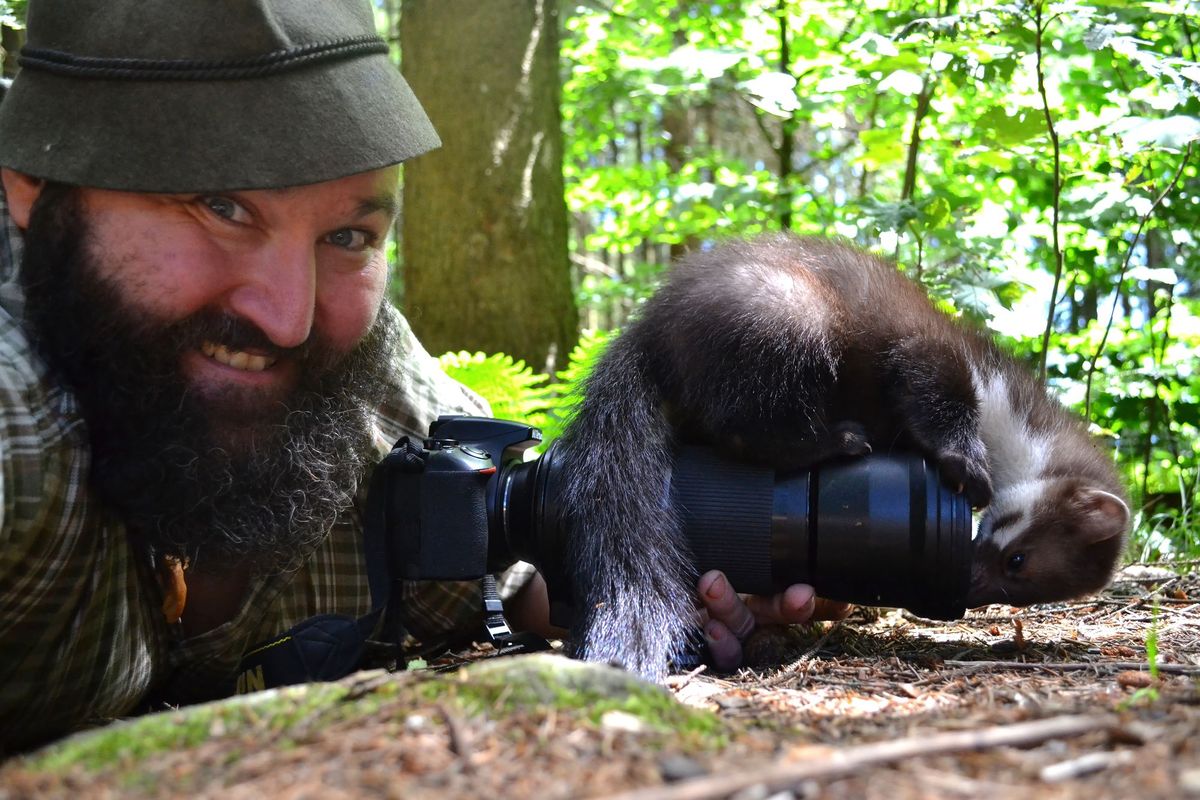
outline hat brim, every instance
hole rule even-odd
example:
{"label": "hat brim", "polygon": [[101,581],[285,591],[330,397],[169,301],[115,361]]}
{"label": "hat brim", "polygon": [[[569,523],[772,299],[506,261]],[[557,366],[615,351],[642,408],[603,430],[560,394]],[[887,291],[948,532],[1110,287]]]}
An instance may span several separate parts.
{"label": "hat brim", "polygon": [[220,81],[82,80],[34,70],[22,70],[0,106],[0,164],[36,177],[76,185],[128,191],[176,193],[276,188],[316,183],[393,165],[441,145],[435,130],[398,69],[384,56],[376,55],[298,69],[265,77]]}

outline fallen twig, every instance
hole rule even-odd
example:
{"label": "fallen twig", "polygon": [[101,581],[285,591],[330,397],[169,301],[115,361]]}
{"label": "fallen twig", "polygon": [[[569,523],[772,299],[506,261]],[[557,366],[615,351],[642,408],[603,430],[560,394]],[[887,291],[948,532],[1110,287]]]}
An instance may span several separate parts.
{"label": "fallen twig", "polygon": [[1027,722],[968,731],[934,734],[924,733],[902,739],[831,750],[799,762],[778,764],[737,773],[703,777],[668,786],[657,786],[615,795],[616,800],[705,800],[727,796],[752,786],[763,785],[769,791],[779,791],[806,780],[831,778],[859,771],[865,768],[914,757],[928,756],[1006,746],[1026,746],[1053,739],[1073,737],[1100,730],[1115,728],[1119,724],[1117,715],[1068,715]]}
{"label": "fallen twig", "polygon": [[1041,780],[1048,783],[1061,782],[1098,772],[1111,767],[1130,763],[1133,759],[1132,753],[1128,751],[1121,751],[1115,752],[1103,751],[1094,752],[1046,766],[1040,770],[1039,775]]}
{"label": "fallen twig", "polygon": [[[966,660],[945,660],[942,664],[952,667],[977,669],[981,671],[990,670],[1000,671],[1009,670],[1043,670],[1055,672],[1087,670],[1106,671],[1149,670],[1149,664],[1144,661],[1051,662],[974,661]],[[1159,663],[1156,668],[1160,672],[1188,675],[1200,675],[1200,665],[1168,664]]]}
{"label": "fallen twig", "polygon": [[685,674],[668,678],[668,686],[673,692],[678,692],[691,683],[694,678],[707,670],[708,664],[701,664]]}
{"label": "fallen twig", "polygon": [[450,750],[461,759],[463,771],[472,772],[473,766],[469,758],[469,740],[461,722],[445,705],[439,703],[435,707],[446,728],[449,741]]}

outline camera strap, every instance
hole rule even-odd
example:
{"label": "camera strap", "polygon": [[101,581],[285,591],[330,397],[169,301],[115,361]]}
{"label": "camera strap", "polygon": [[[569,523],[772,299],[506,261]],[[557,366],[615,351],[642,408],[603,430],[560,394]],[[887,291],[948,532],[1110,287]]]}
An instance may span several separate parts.
{"label": "camera strap", "polygon": [[[389,567],[394,562],[390,540],[396,520],[389,519],[389,509],[419,509],[418,481],[392,480],[397,473],[419,474],[425,471],[424,448],[403,436],[371,473],[363,524],[363,549],[372,609],[357,619],[346,615],[326,614],[309,618],[269,641],[250,648],[243,657],[236,674],[236,693],[307,682],[337,680],[360,668],[368,648],[368,640],[379,636],[389,645],[400,670],[407,666],[403,645],[407,635],[399,608],[400,596]],[[481,580],[484,632],[498,656],[550,649],[545,638],[526,632],[514,633],[505,618],[495,576],[488,573]],[[379,632],[381,619],[388,628]]]}
{"label": "camera strap", "polygon": [[387,523],[385,498],[389,487],[387,477],[392,469],[413,469],[411,458],[418,458],[403,439],[374,470],[369,485],[363,529],[364,558],[372,607],[370,611],[357,619],[348,615],[322,614],[305,620],[278,636],[250,648],[244,655],[237,671],[234,691],[239,694],[274,687],[308,682],[337,680],[360,668],[368,647],[367,642],[376,634],[381,618],[390,621],[394,629],[382,634],[393,643],[403,668],[403,655],[398,644],[404,640],[404,630],[396,609],[388,610],[395,603],[388,566]]}
{"label": "camera strap", "polygon": [[510,655],[535,652],[551,649],[550,643],[543,637],[531,632],[513,632],[503,614],[502,601],[499,594],[495,575],[487,574],[481,580],[484,615],[484,627],[489,641],[496,649],[495,655]]}

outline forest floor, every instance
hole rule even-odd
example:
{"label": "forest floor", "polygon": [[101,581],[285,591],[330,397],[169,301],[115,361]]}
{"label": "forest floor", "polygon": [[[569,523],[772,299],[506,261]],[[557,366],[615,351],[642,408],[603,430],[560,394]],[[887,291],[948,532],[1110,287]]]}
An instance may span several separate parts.
{"label": "forest floor", "polygon": [[993,606],[952,623],[935,623],[895,611],[857,610],[848,620],[761,634],[750,646],[751,660],[773,664],[719,676],[700,671],[670,678],[668,693],[611,669],[544,655],[482,660],[450,674],[361,673],[343,682],[284,690],[141,718],[79,736],[0,766],[0,800],[31,797],[414,798],[774,798],[1119,798],[1200,798],[1200,572],[1179,576],[1152,568],[1129,568],[1101,597],[1078,603],[1017,610]]}

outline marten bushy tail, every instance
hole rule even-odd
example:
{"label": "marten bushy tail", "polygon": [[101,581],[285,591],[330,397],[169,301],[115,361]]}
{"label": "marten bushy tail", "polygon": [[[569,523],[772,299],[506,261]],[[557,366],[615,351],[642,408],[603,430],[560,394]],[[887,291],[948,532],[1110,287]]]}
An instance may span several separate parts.
{"label": "marten bushy tail", "polygon": [[715,251],[695,253],[674,266],[664,286],[643,306],[639,318],[612,343],[585,384],[584,396],[559,445],[565,487],[562,499],[572,518],[570,553],[576,619],[571,633],[579,658],[615,663],[657,681],[695,633],[696,574],[689,549],[670,500],[670,476],[677,443],[713,444],[736,457],[780,467],[801,467],[835,454],[861,454],[870,450],[858,425],[831,424],[827,406],[840,356],[840,340],[828,332],[841,326],[846,313],[837,296],[814,279],[788,274],[798,252],[813,259],[843,253],[813,240],[764,237],[753,243],[732,242]]}
{"label": "marten bushy tail", "polygon": [[794,254],[768,246],[731,244],[714,253],[697,253],[675,266],[664,286],[645,304],[637,321],[610,345],[586,383],[583,399],[559,444],[565,487],[562,499],[572,518],[570,553],[576,618],[571,635],[580,658],[617,663],[646,677],[661,680],[669,660],[678,655],[695,633],[696,574],[689,549],[670,500],[670,476],[677,443],[717,445],[734,456],[779,466],[801,466],[835,453],[859,454],[869,449],[857,426],[829,427],[825,407],[839,356],[837,342],[826,335],[830,316],[841,312],[827,292],[779,292],[778,265],[761,263],[766,255],[787,263]]}
{"label": "marten bushy tail", "polygon": [[558,446],[566,470],[562,500],[574,520],[567,562],[573,566],[575,617],[572,634],[577,656],[587,660],[616,663],[651,680],[662,680],[669,660],[679,656],[694,628],[695,578],[686,544],[668,496],[674,443],[672,430],[664,415],[659,389],[649,375],[648,357],[637,338],[629,333],[613,342],[586,382],[584,399]]}

